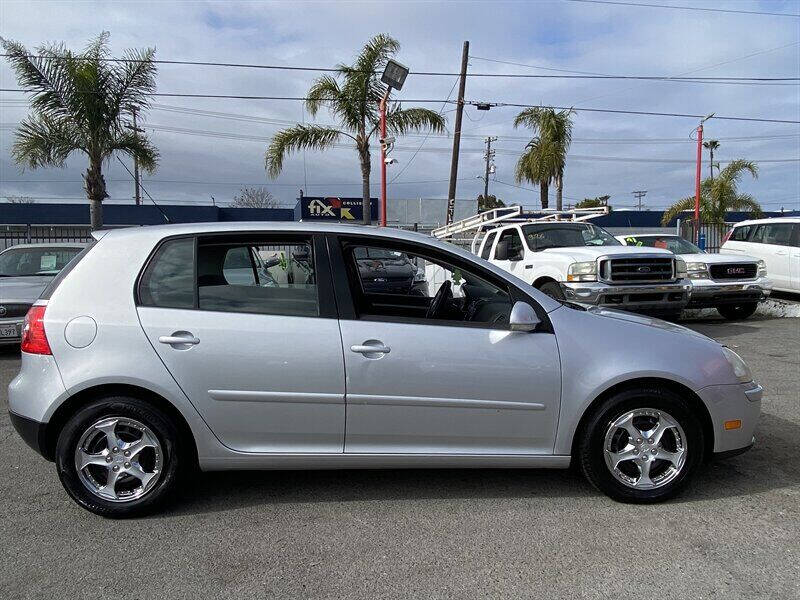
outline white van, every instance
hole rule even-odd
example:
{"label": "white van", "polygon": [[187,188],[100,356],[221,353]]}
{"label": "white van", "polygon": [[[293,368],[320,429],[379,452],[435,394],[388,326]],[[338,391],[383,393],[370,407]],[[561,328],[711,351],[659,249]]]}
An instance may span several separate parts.
{"label": "white van", "polygon": [[726,237],[719,252],[725,254],[745,254],[765,261],[769,278],[773,281],[773,290],[800,293],[800,217],[778,217],[774,218],[742,221],[736,224]]}

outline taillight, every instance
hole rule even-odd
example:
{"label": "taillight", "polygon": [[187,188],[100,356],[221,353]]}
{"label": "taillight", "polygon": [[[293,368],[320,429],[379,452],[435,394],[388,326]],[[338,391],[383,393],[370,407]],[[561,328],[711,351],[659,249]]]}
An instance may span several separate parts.
{"label": "taillight", "polygon": [[21,346],[21,350],[26,353],[51,355],[52,353],[46,335],[43,322],[46,306],[38,305],[33,305],[26,314],[22,335]]}

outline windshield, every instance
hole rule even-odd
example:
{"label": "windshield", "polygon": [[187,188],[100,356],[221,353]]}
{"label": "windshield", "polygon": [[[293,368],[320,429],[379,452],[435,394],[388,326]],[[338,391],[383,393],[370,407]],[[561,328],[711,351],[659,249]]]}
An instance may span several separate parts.
{"label": "windshield", "polygon": [[617,246],[622,245],[614,236],[600,227],[587,223],[562,223],[558,224],[546,225],[536,224],[526,225],[522,227],[527,244],[531,250],[536,251],[551,248],[556,248],[590,246]]}
{"label": "windshield", "polygon": [[83,248],[53,248],[39,247],[27,248],[22,247],[10,249],[0,254],[0,277],[15,277],[39,275],[55,275],[74,257],[80,252]]}
{"label": "windshield", "polygon": [[686,254],[705,253],[702,250],[690,242],[677,236],[626,236],[625,241],[628,246],[649,247],[659,248],[668,250],[676,254]]}

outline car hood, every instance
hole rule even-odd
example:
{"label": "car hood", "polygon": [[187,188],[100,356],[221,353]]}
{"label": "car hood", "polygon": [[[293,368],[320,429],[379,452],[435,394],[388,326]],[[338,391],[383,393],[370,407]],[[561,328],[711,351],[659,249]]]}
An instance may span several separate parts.
{"label": "car hood", "polygon": [[750,262],[757,263],[759,259],[751,256],[738,254],[726,254],[694,253],[692,254],[681,254],[680,257],[687,262],[702,262],[708,264],[737,264]]}
{"label": "car hood", "polygon": [[540,251],[543,253],[555,253],[568,255],[577,262],[584,261],[592,261],[602,256],[619,257],[623,257],[631,255],[651,255],[663,257],[670,257],[674,255],[667,250],[658,248],[619,246],[586,246],[582,247],[553,248]]}
{"label": "car hood", "polygon": [[35,276],[7,277],[0,278],[0,301],[15,301],[27,303],[32,303],[38,298],[46,286],[53,278],[52,276],[40,276]]}
{"label": "car hood", "polygon": [[686,327],[671,322],[656,318],[624,311],[602,307],[594,306],[586,306],[586,310],[591,314],[600,317],[610,318],[637,324],[675,333],[688,335],[715,343],[717,342],[706,336]]}

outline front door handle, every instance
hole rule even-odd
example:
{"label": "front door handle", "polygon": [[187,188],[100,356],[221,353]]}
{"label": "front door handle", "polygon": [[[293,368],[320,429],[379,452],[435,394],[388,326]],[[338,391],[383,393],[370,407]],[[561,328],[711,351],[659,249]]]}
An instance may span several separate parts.
{"label": "front door handle", "polygon": [[368,358],[379,358],[391,351],[391,349],[378,340],[367,340],[361,345],[353,345],[349,348],[352,352],[359,353]]}
{"label": "front door handle", "polygon": [[169,336],[160,336],[158,339],[159,343],[166,344],[178,349],[186,349],[191,346],[199,344],[201,341],[190,332],[184,331],[177,331]]}

